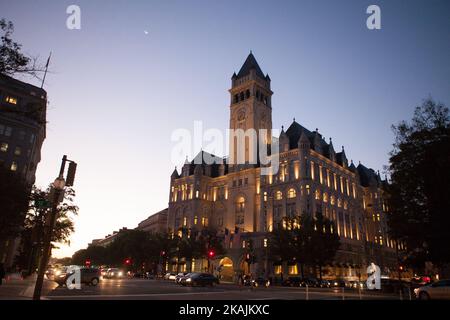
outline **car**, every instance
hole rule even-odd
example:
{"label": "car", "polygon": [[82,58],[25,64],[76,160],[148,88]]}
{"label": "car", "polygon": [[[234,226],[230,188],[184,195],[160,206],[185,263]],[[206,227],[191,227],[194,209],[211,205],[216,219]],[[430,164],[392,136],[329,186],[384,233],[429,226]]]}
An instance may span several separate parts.
{"label": "car", "polygon": [[255,287],[269,287],[271,283],[269,282],[271,281],[262,277],[258,277],[254,279],[252,279],[252,285]]}
{"label": "car", "polygon": [[302,286],[315,287],[319,287],[319,280],[315,278],[307,278],[303,281]]}
{"label": "car", "polygon": [[176,273],[170,272],[168,273],[166,273],[164,277],[164,280],[175,280],[175,279],[177,275]]}
{"label": "car", "polygon": [[422,300],[431,300],[429,299],[438,300],[450,300],[450,280],[442,280],[414,289],[414,293],[417,299]]}
{"label": "car", "polygon": [[212,274],[204,273],[192,273],[187,277],[183,278],[184,280],[181,284],[188,286],[204,286],[208,285],[213,286],[219,284],[219,279],[213,275]]}
{"label": "car", "polygon": [[318,281],[320,282],[318,283],[320,288],[330,288],[331,286],[331,282],[327,280],[321,279],[323,280]]}
{"label": "car", "polygon": [[303,278],[299,277],[290,277],[286,279],[282,282],[283,287],[284,286],[299,287],[301,287],[302,286],[304,282]]}
{"label": "car", "polygon": [[111,279],[119,279],[124,277],[125,275],[125,274],[122,269],[116,268],[109,268],[106,273],[104,277],[104,278]]}
{"label": "car", "polygon": [[175,282],[178,284],[180,284],[181,279],[190,273],[182,272],[184,273],[178,273],[175,278]]}
{"label": "car", "polygon": [[54,281],[58,283],[61,286],[65,285],[67,286],[74,283],[76,281],[76,277],[70,278],[73,275],[79,270],[80,274],[80,281],[82,284],[86,284],[94,286],[98,285],[100,281],[101,274],[99,269],[95,268],[79,268],[78,270],[74,268],[68,268],[63,271],[57,276],[56,276]]}
{"label": "car", "polygon": [[331,282],[331,287],[336,287],[334,288],[341,287],[346,287],[347,285],[346,281],[341,279],[336,279],[332,281]]}

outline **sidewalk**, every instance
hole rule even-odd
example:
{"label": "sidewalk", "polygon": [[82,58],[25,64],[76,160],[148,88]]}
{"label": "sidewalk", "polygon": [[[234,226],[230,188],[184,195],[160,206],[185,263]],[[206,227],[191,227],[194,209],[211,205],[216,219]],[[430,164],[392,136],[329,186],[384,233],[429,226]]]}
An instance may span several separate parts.
{"label": "sidewalk", "polygon": [[[17,273],[12,274],[8,274],[4,280],[3,278],[3,283],[0,287],[0,300],[28,300],[32,299],[33,294],[37,275],[35,274],[24,279]],[[54,289],[57,285],[53,281],[45,280],[44,281],[42,292],[42,296],[45,296],[49,292]]]}

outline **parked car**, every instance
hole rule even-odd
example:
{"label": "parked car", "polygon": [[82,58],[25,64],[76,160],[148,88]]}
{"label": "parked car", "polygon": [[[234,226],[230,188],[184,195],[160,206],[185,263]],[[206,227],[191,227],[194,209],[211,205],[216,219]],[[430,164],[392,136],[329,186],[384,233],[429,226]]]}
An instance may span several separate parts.
{"label": "parked car", "polygon": [[346,286],[346,281],[341,279],[336,279],[332,281],[331,282],[331,287],[346,287],[347,285]]}
{"label": "parked car", "polygon": [[125,276],[125,272],[124,274],[123,270],[116,268],[109,268],[106,273],[104,277],[104,278],[113,279],[119,279],[124,277]]}
{"label": "parked car", "polygon": [[177,275],[178,274],[171,272],[169,272],[165,274],[164,279],[165,280],[175,280],[175,279]]}
{"label": "parked car", "polygon": [[255,287],[269,287],[271,285],[270,280],[266,279],[262,277],[258,277],[254,279],[252,279],[252,285]]}
{"label": "parked car", "polygon": [[319,287],[319,280],[315,278],[305,278],[302,284],[302,286],[315,287]]}
{"label": "parked car", "polygon": [[213,275],[212,274],[204,273],[193,273],[186,277],[182,279],[185,280],[181,283],[184,285],[191,286],[204,286],[208,285],[213,286],[217,284],[219,284],[219,279]]}
{"label": "parked car", "polygon": [[180,284],[181,279],[190,273],[182,272],[184,273],[178,273],[175,278],[175,282],[178,284]]}
{"label": "parked car", "polygon": [[[99,284],[101,274],[99,269],[95,268],[79,268],[80,276],[80,281],[82,284],[86,284],[95,286]],[[62,272],[56,277],[54,281],[57,282],[60,286],[67,285],[71,283],[75,283],[75,277],[69,278],[70,277],[79,271],[75,269],[66,269],[66,271]]]}
{"label": "parked car", "polygon": [[417,299],[423,300],[427,300],[434,299],[439,300],[441,299],[450,300],[450,280],[441,280],[419,288],[414,289],[414,293]]}
{"label": "parked car", "polygon": [[290,277],[286,279],[285,279],[282,284],[283,286],[300,287],[303,285],[304,280],[300,277]]}
{"label": "parked car", "polygon": [[330,288],[331,286],[331,282],[327,280],[323,280],[325,279],[319,281],[319,287],[322,288]]}

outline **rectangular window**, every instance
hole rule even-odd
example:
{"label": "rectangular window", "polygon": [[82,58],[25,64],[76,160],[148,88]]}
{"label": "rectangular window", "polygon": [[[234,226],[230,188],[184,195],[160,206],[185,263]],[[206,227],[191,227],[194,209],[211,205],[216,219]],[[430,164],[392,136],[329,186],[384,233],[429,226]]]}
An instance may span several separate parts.
{"label": "rectangular window", "polygon": [[282,270],[282,266],[280,265],[275,265],[274,268],[274,272],[276,275],[280,275]]}
{"label": "rectangular window", "polygon": [[5,131],[5,126],[1,124],[0,125],[0,135],[3,135]]}
{"label": "rectangular window", "polygon": [[24,140],[25,138],[26,132],[22,130],[19,132],[19,140]]}
{"label": "rectangular window", "polygon": [[319,166],[319,175],[320,183],[323,184],[323,170],[322,166]]}
{"label": "rectangular window", "polygon": [[311,173],[311,179],[313,180],[315,179],[314,166],[314,162],[311,161],[311,169],[310,167]]}
{"label": "rectangular window", "polygon": [[21,154],[21,148],[20,147],[16,147],[14,153],[15,156],[20,156]]}
{"label": "rectangular window", "polygon": [[17,105],[17,101],[18,101],[16,97],[11,96],[7,96],[5,100],[6,102],[10,104]]}
{"label": "rectangular window", "polygon": [[18,170],[18,166],[16,162],[13,161],[11,165],[11,171],[15,171],[14,172]]}
{"label": "rectangular window", "polygon": [[6,137],[10,137],[12,134],[12,128],[7,126],[4,132],[4,134]]}
{"label": "rectangular window", "polygon": [[198,218],[196,215],[194,218],[194,224],[195,226],[198,222]]}
{"label": "rectangular window", "polygon": [[9,147],[8,143],[1,143],[0,147],[0,151],[5,152],[9,151],[8,150],[8,146]]}

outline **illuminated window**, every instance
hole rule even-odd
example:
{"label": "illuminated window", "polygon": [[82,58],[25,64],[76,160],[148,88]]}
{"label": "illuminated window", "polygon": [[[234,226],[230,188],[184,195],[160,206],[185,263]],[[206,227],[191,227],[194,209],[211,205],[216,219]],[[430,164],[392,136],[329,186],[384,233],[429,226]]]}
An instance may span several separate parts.
{"label": "illuminated window", "polygon": [[179,235],[177,236],[181,238],[182,236],[182,230],[179,230],[177,234]]}
{"label": "illuminated window", "polygon": [[206,226],[204,227],[208,226],[208,218],[204,217],[202,217],[202,226]]}
{"label": "illuminated window", "polygon": [[289,269],[288,271],[290,275],[297,275],[298,273],[298,269],[297,265],[290,265],[288,269]]}
{"label": "illuminated window", "polygon": [[282,192],[280,191],[276,191],[275,196],[275,200],[282,200]]}
{"label": "illuminated window", "polygon": [[338,200],[338,207],[342,207],[342,201],[339,197]]}
{"label": "illuminated window", "polygon": [[328,195],[329,194],[325,193],[323,195],[323,202],[327,203],[328,201]]}
{"label": "illuminated window", "polygon": [[314,166],[314,162],[311,161],[311,177],[313,181],[315,179]]}
{"label": "illuminated window", "polygon": [[331,184],[330,181],[330,172],[331,171],[327,170],[327,185],[329,188]]}
{"label": "illuminated window", "polygon": [[196,194],[196,198],[199,198],[199,191],[197,189]]}
{"label": "illuminated window", "polygon": [[17,171],[18,167],[17,163],[13,161],[11,165],[11,171]]}
{"label": "illuminated window", "polygon": [[330,197],[330,201],[331,205],[335,205],[335,197],[333,195]]}
{"label": "illuminated window", "polygon": [[244,239],[242,242],[242,248],[246,248],[246,242]]}
{"label": "illuminated window", "polygon": [[11,96],[7,96],[5,100],[8,103],[12,104],[17,105],[17,98]]}
{"label": "illuminated window", "polygon": [[344,209],[347,210],[348,208],[348,202],[346,201],[344,201]]}
{"label": "illuminated window", "polygon": [[288,191],[287,197],[290,199],[291,199],[296,197],[296,190],[294,188],[290,188]]}
{"label": "illuminated window", "polygon": [[310,187],[311,186],[307,185],[306,186],[307,195],[311,194],[310,193]]}
{"label": "illuminated window", "polygon": [[6,143],[1,143],[0,150],[3,152],[7,152],[8,150],[9,145]]}
{"label": "illuminated window", "polygon": [[377,221],[380,221],[380,214],[378,212],[377,217]]}
{"label": "illuminated window", "polygon": [[187,217],[185,217],[187,216],[183,217],[183,226],[186,226],[187,224]]}
{"label": "illuminated window", "polygon": [[267,202],[267,192],[264,192],[264,197],[263,195],[264,199],[264,202]]}
{"label": "illuminated window", "polygon": [[266,237],[263,242],[263,245],[265,248],[268,247],[268,240]]}
{"label": "illuminated window", "polygon": [[280,265],[275,265],[274,268],[274,273],[277,275],[281,274],[282,268],[282,266]]}
{"label": "illuminated window", "polygon": [[323,170],[322,166],[319,166],[319,175],[320,183],[323,184]]}
{"label": "illuminated window", "polygon": [[320,190],[316,190],[315,193],[315,198],[316,200],[320,200]]}
{"label": "illuminated window", "polygon": [[235,219],[235,223],[236,225],[240,225],[244,224],[245,205],[245,198],[243,197],[239,197],[237,200],[236,204]]}

